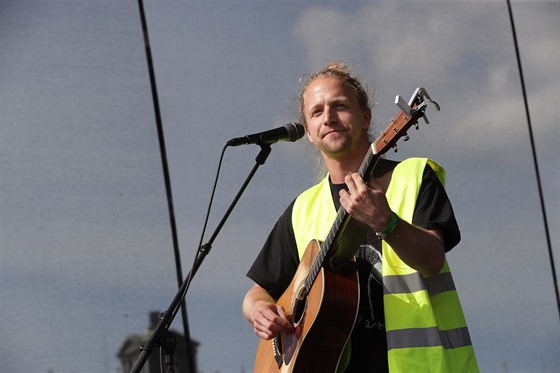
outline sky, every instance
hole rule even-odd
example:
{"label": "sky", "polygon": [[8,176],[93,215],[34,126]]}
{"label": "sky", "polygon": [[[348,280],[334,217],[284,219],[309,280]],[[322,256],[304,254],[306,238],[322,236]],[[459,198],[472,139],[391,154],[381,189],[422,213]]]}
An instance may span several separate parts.
{"label": "sky", "polygon": [[[182,270],[188,274],[201,236],[221,153],[227,140],[297,121],[297,97],[302,79],[331,60],[347,61],[374,94],[373,123],[378,134],[399,111],[393,102],[397,94],[407,99],[417,87],[424,87],[441,108],[440,113],[428,107],[429,124],[423,124],[386,157],[398,160],[413,156],[431,157],[447,169],[447,187],[462,233],[462,242],[447,255],[463,305],[481,372],[557,372],[560,368],[560,324],[539,190],[540,181],[555,267],[559,271],[560,113],[560,1],[512,1],[538,169],[534,161],[508,9],[505,1],[182,1],[144,0],[170,175]],[[136,1],[0,0],[0,372],[120,372],[116,353],[129,335],[146,333],[149,312],[168,308],[178,286],[152,94],[138,5]],[[275,143],[265,164],[260,167],[221,231],[192,283],[186,298],[190,334],[199,343],[198,366],[201,373],[252,371],[257,339],[241,314],[241,300],[252,283],[244,276],[274,223],[295,196],[316,181],[315,156],[305,138],[297,143]],[[253,145],[226,149],[204,241],[208,240],[255,163],[260,147]],[[183,332],[182,320],[178,316],[171,328]]]}

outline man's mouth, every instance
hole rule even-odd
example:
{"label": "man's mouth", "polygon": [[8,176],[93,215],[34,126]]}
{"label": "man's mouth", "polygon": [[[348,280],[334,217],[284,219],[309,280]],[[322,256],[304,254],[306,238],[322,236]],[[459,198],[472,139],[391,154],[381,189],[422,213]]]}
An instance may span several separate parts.
{"label": "man's mouth", "polygon": [[323,137],[326,137],[330,135],[335,135],[344,131],[341,129],[338,130],[331,130],[324,134]]}

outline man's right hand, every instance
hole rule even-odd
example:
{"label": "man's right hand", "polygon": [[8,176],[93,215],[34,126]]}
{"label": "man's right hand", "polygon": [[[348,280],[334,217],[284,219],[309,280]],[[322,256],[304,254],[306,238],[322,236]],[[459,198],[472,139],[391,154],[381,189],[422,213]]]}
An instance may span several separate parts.
{"label": "man's right hand", "polygon": [[248,292],[243,302],[243,312],[246,319],[253,327],[255,334],[261,338],[268,340],[273,338],[280,333],[290,333],[294,331],[294,326],[282,307],[275,304],[275,300],[270,295],[267,291],[258,285],[254,285]]}

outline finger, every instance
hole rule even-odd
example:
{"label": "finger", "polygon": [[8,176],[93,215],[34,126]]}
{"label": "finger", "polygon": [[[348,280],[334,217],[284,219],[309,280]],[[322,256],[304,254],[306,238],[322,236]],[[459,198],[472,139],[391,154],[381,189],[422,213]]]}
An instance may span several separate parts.
{"label": "finger", "polygon": [[347,190],[343,189],[339,192],[339,198],[342,202],[342,200],[346,200],[350,198],[350,194]]}
{"label": "finger", "polygon": [[283,308],[284,307],[278,306],[277,311],[278,309],[278,315],[280,316],[280,320],[281,326],[283,326],[288,331],[290,331],[294,329],[293,323],[290,320],[286,314]]}
{"label": "finger", "polygon": [[254,327],[254,333],[259,337],[266,340],[269,340],[275,337],[278,333],[274,333],[268,330],[264,329],[260,329],[256,327]]}
{"label": "finger", "polygon": [[352,176],[351,174],[345,176],[344,181],[346,185],[348,188],[349,193],[352,194],[352,191],[355,191],[357,187],[355,181]]}
{"label": "finger", "polygon": [[368,190],[368,186],[362,177],[357,173],[350,174],[351,178],[351,182],[353,185],[353,189],[355,193],[363,193]]}
{"label": "finger", "polygon": [[357,173],[351,173],[350,176],[352,180],[356,185],[360,185],[364,184],[363,178]]}
{"label": "finger", "polygon": [[275,333],[280,332],[286,332],[291,330],[292,326],[291,322],[288,319],[282,307],[272,305],[272,308],[265,308],[260,311],[255,318],[255,322],[260,326],[259,330],[264,331],[264,330]]}
{"label": "finger", "polygon": [[253,325],[253,326],[255,334],[261,338],[262,338],[267,340],[275,337],[278,333],[278,331],[272,330],[271,324],[268,322],[263,322],[265,323],[259,322],[256,318]]}

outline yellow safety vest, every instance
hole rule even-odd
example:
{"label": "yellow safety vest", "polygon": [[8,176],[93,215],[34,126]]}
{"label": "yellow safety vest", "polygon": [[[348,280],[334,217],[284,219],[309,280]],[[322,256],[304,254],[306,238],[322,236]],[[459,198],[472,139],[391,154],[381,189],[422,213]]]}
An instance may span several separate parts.
{"label": "yellow safety vest", "polygon": [[[438,275],[428,277],[421,274],[404,263],[383,240],[383,257],[382,266],[384,289],[384,304],[388,349],[389,368],[391,372],[478,372],[478,367],[463,313],[447,261]],[[302,193],[296,200],[293,207],[292,223],[300,259],[311,239],[325,240],[337,215],[333,201],[327,176],[323,181]],[[399,180],[390,184],[386,194],[390,207],[404,221],[411,222],[425,167],[428,163],[434,170],[443,184],[445,183],[445,171],[434,162],[425,158],[411,158],[401,162],[395,167],[391,180]],[[343,369],[348,363],[350,346],[348,346],[339,367]]]}

